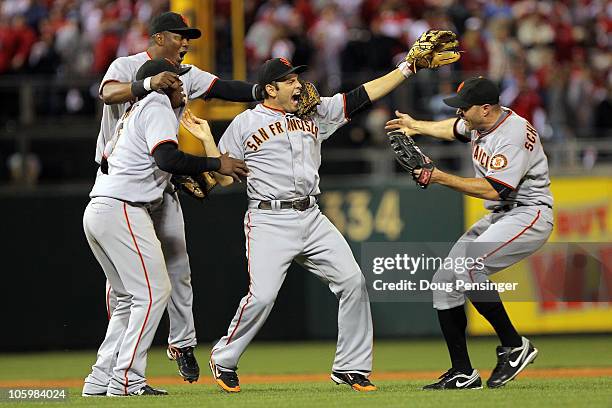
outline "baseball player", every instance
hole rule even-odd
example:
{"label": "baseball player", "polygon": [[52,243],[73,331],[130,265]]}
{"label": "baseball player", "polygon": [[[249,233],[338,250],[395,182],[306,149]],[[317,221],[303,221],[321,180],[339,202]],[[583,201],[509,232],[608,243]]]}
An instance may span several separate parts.
{"label": "baseball player", "polygon": [[390,73],[365,84],[347,93],[322,98],[311,117],[299,117],[295,114],[303,87],[298,78],[307,66],[294,66],[285,58],[276,58],[263,63],[258,74],[258,83],[265,91],[264,102],[238,115],[231,123],[220,140],[219,150],[246,161],[250,172],[247,181],[248,208],[244,220],[248,269],[250,282],[248,294],[243,297],[226,334],[214,346],[211,354],[210,367],[217,384],[226,392],[240,392],[240,386],[236,372],[239,359],[270,313],[290,263],[294,260],[326,283],[339,300],[337,349],[330,378],[338,384],[347,384],[357,391],[373,391],[377,388],[367,379],[372,369],[372,321],[364,277],[345,239],[319,209],[317,199],[320,193],[318,171],[321,161],[321,144],[356,114],[397,87],[409,74],[405,63]]}
{"label": "baseball player", "polygon": [[[219,158],[203,158],[186,154],[177,149],[178,118],[173,110],[185,104],[181,85],[177,82],[173,86],[152,93],[133,104],[118,123],[111,149],[107,149],[108,171],[98,176],[90,194],[91,199],[84,213],[83,224],[88,243],[117,296],[117,304],[111,316],[104,344],[109,342],[115,348],[116,362],[107,383],[106,395],[166,395],[167,391],[154,389],[146,383],[145,373],[147,353],[164,310],[170,297],[171,286],[163,250],[157,231],[162,231],[166,221],[162,203],[169,197],[163,193],[168,187],[171,174],[200,174],[204,171],[215,171],[236,178],[247,175],[244,162],[230,158],[226,155]],[[145,62],[136,74],[136,81],[165,72],[174,72],[177,76],[187,74],[192,68],[175,65],[165,59],[156,59]],[[94,387],[100,375],[105,376],[106,372],[98,372],[95,365],[94,370],[87,380]],[[119,332],[123,333],[121,342],[117,342],[114,335]],[[83,395],[102,395],[101,386],[97,393]]]}
{"label": "baseball player", "polygon": [[[518,262],[538,250],[548,240],[553,228],[553,199],[549,188],[550,184],[547,159],[535,128],[526,120],[507,108],[499,105],[499,90],[493,82],[482,77],[467,79],[458,87],[457,95],[443,100],[446,104],[457,109],[458,117],[436,122],[418,121],[405,114],[396,112],[398,118],[389,121],[385,129],[402,131],[405,135],[424,134],[444,140],[457,140],[471,144],[475,178],[463,178],[446,173],[429,164],[413,171],[413,175],[423,187],[430,183],[437,183],[471,196],[485,200],[485,207],[492,211],[473,225],[458,241],[449,252],[448,258],[482,259],[481,264],[463,273],[442,267],[435,273],[432,282],[452,285],[453,291],[433,290],[433,302],[450,356],[452,366],[437,382],[423,387],[430,390],[483,388],[479,372],[471,366],[466,344],[466,330],[467,322],[464,306],[466,296],[496,331],[501,343],[497,348],[497,364],[487,382],[489,388],[499,388],[514,378],[537,357],[538,351],[529,340],[519,335],[508,316],[497,291],[489,288],[489,276]],[[472,284],[468,290],[462,290],[466,283]]]}
{"label": "baseball player", "polygon": [[[144,52],[116,59],[111,65],[103,78],[99,91],[104,103],[101,125],[97,141],[95,160],[98,164],[103,163],[104,148],[112,137],[118,121],[135,101],[151,92],[181,83],[188,99],[203,98],[216,98],[233,101],[256,101],[257,89],[255,85],[240,81],[223,80],[194,66],[180,78],[173,72],[164,72],[139,80],[135,80],[136,72],[141,65],[152,58],[167,58],[180,65],[188,49],[190,40],[201,37],[200,30],[188,26],[183,17],[177,13],[167,12],[153,18],[150,29],[151,36],[149,48]],[[179,373],[186,381],[193,382],[199,378],[199,367],[193,351],[197,343],[192,310],[193,297],[188,256],[186,250],[183,217],[179,199],[170,186],[162,205],[165,221],[162,231],[157,231],[164,252],[172,288],[168,309],[170,327],[167,355],[178,362]],[[114,346],[109,344],[107,349],[100,349],[94,371],[108,371],[114,364]],[[107,282],[106,302],[109,319],[115,306],[116,296]],[[96,389],[87,389],[87,383],[83,392],[95,393]],[[179,118],[184,108],[180,107],[175,110]],[[122,333],[115,333],[114,337],[119,341]]]}

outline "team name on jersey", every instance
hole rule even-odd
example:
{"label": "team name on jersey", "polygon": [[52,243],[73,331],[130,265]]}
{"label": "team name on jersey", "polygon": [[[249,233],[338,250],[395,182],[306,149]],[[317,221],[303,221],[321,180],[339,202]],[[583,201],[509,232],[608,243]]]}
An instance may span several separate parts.
{"label": "team name on jersey", "polygon": [[[272,137],[282,134],[285,132],[282,122],[277,121],[270,124],[266,127],[262,127],[253,132],[249,138],[247,139],[246,146],[253,151],[257,151],[264,142],[268,141]],[[305,121],[298,118],[287,118],[287,131],[297,131],[297,130],[311,134],[315,139],[318,137],[319,129],[312,121]]]}
{"label": "team name on jersey", "polygon": [[490,154],[481,147],[479,145],[473,144],[473,158],[474,162],[478,164],[482,167],[486,169],[490,168],[489,167],[491,157]]}
{"label": "team name on jersey", "polygon": [[505,155],[501,154],[497,154],[492,156],[486,151],[478,145],[472,144],[473,148],[473,161],[482,167],[486,170],[500,170],[504,168],[508,165],[508,160]]}

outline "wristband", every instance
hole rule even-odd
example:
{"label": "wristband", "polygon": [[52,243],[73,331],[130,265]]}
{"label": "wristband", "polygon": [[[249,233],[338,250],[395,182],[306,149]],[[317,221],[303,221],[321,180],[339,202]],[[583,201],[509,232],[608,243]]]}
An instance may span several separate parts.
{"label": "wristband", "polygon": [[211,171],[216,171],[220,169],[221,165],[221,161],[219,158],[211,157],[206,157],[207,164],[207,168]]}
{"label": "wristband", "polygon": [[144,79],[143,84],[144,87],[146,91],[152,91],[151,85],[151,81],[152,77],[148,77]]}
{"label": "wristband", "polygon": [[147,95],[149,92],[145,89],[144,84],[144,80],[138,80],[140,81],[135,81],[131,83],[131,91],[132,95],[138,98],[141,98]]}
{"label": "wristband", "polygon": [[266,99],[265,98],[265,94],[261,85],[257,84],[253,85],[252,94],[254,101],[258,101]]}
{"label": "wristband", "polygon": [[410,64],[406,61],[402,61],[397,67],[404,76],[405,77],[407,78],[414,73]]}

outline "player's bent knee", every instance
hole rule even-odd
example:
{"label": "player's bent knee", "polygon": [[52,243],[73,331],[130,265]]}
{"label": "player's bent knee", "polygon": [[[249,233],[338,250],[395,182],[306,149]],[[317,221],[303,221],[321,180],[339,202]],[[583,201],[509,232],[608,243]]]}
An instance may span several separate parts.
{"label": "player's bent knee", "polygon": [[343,292],[350,293],[357,292],[361,293],[361,291],[366,290],[366,282],[364,276],[360,273],[355,273],[343,283]]}
{"label": "player's bent knee", "polygon": [[167,278],[151,286],[151,293],[154,298],[156,302],[167,302],[169,299],[172,291],[172,287],[170,282],[168,278]]}
{"label": "player's bent knee", "polygon": [[440,269],[436,271],[431,280],[432,286],[437,286],[452,282],[454,281],[454,276],[453,272],[445,269]]}

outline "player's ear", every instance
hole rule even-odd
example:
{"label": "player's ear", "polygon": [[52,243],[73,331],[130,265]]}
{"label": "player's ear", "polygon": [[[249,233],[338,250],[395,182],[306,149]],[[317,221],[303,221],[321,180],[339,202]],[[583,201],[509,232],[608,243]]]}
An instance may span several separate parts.
{"label": "player's ear", "polygon": [[268,96],[273,97],[275,97],[277,94],[277,89],[274,85],[270,84],[266,84],[265,87],[266,92]]}
{"label": "player's ear", "polygon": [[158,46],[163,46],[165,41],[165,38],[164,33],[157,33],[153,35],[153,39],[154,43]]}

